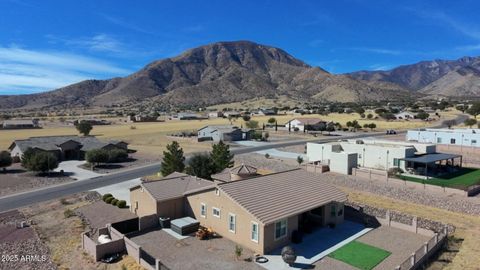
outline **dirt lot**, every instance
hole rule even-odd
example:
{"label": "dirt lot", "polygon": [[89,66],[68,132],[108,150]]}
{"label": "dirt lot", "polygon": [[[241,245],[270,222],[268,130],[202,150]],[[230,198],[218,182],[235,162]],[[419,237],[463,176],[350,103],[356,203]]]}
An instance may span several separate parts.
{"label": "dirt lot", "polygon": [[115,206],[106,203],[102,201],[97,201],[90,204],[77,208],[76,211],[80,216],[84,218],[87,223],[88,227],[92,229],[96,229],[104,227],[108,223],[113,223],[124,220],[133,218],[137,217],[132,213],[130,212],[128,208],[121,209]]}
{"label": "dirt lot", "polygon": [[[82,193],[67,197],[63,200],[53,200],[35,205],[22,209],[26,217],[34,221],[36,225],[34,227],[43,243],[48,247],[53,261],[59,269],[64,269],[111,270],[122,269],[123,264],[129,269],[144,269],[136,264],[132,258],[124,255],[123,259],[113,264],[105,264],[98,262],[94,262],[92,258],[82,250],[81,243],[80,234],[87,229],[87,225],[81,218],[74,214],[75,210],[83,206],[89,205],[94,202],[98,201],[99,197],[97,193]],[[68,217],[67,213],[74,215]],[[72,211],[66,212],[67,209]]]}
{"label": "dirt lot", "polygon": [[67,176],[62,176],[57,174],[53,172],[49,175],[42,176],[38,176],[30,172],[25,171],[19,164],[15,164],[7,169],[7,173],[0,173],[0,196],[4,196],[10,194],[16,193],[27,190],[37,188],[58,184],[74,181],[73,179]]}

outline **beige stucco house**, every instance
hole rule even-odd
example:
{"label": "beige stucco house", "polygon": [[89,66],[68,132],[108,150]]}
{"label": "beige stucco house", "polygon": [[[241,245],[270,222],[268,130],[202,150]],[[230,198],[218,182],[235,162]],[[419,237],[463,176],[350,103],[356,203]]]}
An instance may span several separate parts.
{"label": "beige stucco house", "polygon": [[257,175],[249,178],[224,182],[214,182],[179,173],[175,173],[157,181],[145,182],[130,189],[132,206],[130,210],[140,216],[156,214],[160,217],[180,218],[186,216],[192,217],[199,221],[202,226],[210,228],[222,236],[258,253],[264,254],[286,245],[290,243],[293,232],[302,228],[307,222],[322,226],[330,224],[338,224],[343,222],[343,204],[347,199],[346,194],[322,180],[322,176],[299,169],[264,175]]}

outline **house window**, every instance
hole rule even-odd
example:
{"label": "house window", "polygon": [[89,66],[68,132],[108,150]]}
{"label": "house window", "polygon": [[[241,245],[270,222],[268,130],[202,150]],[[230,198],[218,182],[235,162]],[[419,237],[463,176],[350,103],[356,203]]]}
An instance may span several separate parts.
{"label": "house window", "polygon": [[450,143],[451,144],[455,144],[456,142],[457,141],[453,138],[451,138]]}
{"label": "house window", "polygon": [[229,213],[228,217],[229,225],[229,231],[233,233],[235,233],[236,229],[236,216],[234,214],[230,213]]}
{"label": "house window", "polygon": [[477,140],[472,139],[471,142],[472,146],[473,145],[477,144]]}
{"label": "house window", "polygon": [[442,138],[440,137],[437,138],[437,143],[442,143]]}
{"label": "house window", "polygon": [[336,217],[336,205],[334,204],[332,204],[330,209],[331,211],[331,217]]}
{"label": "house window", "polygon": [[251,226],[251,240],[257,243],[258,243],[259,237],[259,228],[258,223],[252,221]]}
{"label": "house window", "polygon": [[285,219],[286,220],[282,220],[275,223],[275,240],[281,239],[287,235],[287,220]]}
{"label": "house window", "polygon": [[393,161],[393,165],[395,166],[399,166],[400,162],[400,160],[396,158],[394,158]]}
{"label": "house window", "polygon": [[201,213],[200,213],[202,217],[206,217],[206,213],[207,209],[206,204],[202,203],[201,204]]}
{"label": "house window", "polygon": [[220,218],[220,209],[215,207],[212,208],[212,213],[214,217]]}

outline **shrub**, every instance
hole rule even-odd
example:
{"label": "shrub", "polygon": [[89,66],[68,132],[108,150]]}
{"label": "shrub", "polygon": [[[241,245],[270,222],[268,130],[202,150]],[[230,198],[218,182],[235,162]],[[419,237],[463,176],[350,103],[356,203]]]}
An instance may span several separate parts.
{"label": "shrub", "polygon": [[234,252],[235,254],[236,259],[239,259],[241,257],[243,250],[243,248],[241,246],[237,245],[236,244]]}
{"label": "shrub", "polygon": [[11,165],[13,161],[13,160],[9,152],[5,151],[1,151],[0,154],[0,168],[3,168],[5,171],[5,167],[7,167]]}
{"label": "shrub", "polygon": [[106,201],[107,198],[112,197],[113,197],[113,195],[109,193],[106,193],[108,194],[105,194],[102,196],[102,200],[105,201]]}
{"label": "shrub", "polygon": [[119,200],[115,198],[113,198],[110,202],[110,204],[115,205],[116,207],[116,205]]}
{"label": "shrub", "polygon": [[109,197],[104,200],[106,203],[110,204],[111,202],[114,198],[113,196],[111,197]]}
{"label": "shrub", "polygon": [[47,172],[52,170],[58,167],[58,159],[53,153],[40,151],[36,151],[30,148],[23,154],[22,160],[22,166],[26,168],[27,170],[37,172]]}
{"label": "shrub", "polygon": [[108,162],[119,162],[124,161],[128,158],[128,154],[126,150],[122,149],[113,149],[109,151],[108,152]]}
{"label": "shrub", "polygon": [[117,207],[121,208],[125,208],[126,206],[126,201],[124,200],[119,200],[116,205]]}
{"label": "shrub", "polygon": [[76,215],[74,211],[70,209],[66,209],[64,212],[64,216],[65,218],[69,218],[74,216]]}
{"label": "shrub", "polygon": [[108,151],[101,149],[93,149],[86,152],[85,157],[86,161],[90,163],[90,164],[97,165],[101,163],[105,163],[109,161],[109,155]]}

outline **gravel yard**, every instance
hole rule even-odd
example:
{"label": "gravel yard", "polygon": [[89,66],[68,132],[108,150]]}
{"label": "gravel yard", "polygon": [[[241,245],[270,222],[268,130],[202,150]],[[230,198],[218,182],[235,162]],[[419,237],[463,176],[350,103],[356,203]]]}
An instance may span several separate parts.
{"label": "gravel yard", "polygon": [[267,159],[264,155],[253,153],[249,153],[247,154],[235,155],[234,160],[236,164],[244,164],[256,167],[258,169],[266,169],[270,171],[276,172],[291,169],[298,168],[298,164],[295,160],[274,158],[272,157]]}
{"label": "gravel yard", "polygon": [[193,236],[182,240],[178,240],[162,230],[154,230],[131,238],[129,238],[147,252],[158,259],[167,267],[172,270],[230,269],[232,270],[255,269],[259,270],[264,269],[253,262],[245,262],[243,259],[254,255],[251,251],[244,249],[242,255],[242,259],[236,260],[234,255],[235,243],[224,238],[219,238],[207,240],[199,240]]}
{"label": "gravel yard", "polygon": [[0,263],[0,269],[37,269],[41,270],[46,269],[56,269],[56,265],[51,261],[51,257],[48,249],[42,242],[32,227],[19,228],[14,224],[23,221],[27,221],[23,214],[16,210],[12,211],[6,212],[0,214],[0,253],[2,257],[2,261]]}
{"label": "gravel yard", "polygon": [[7,169],[7,173],[0,173],[0,196],[3,196],[28,190],[35,189],[52,185],[70,182],[75,181],[67,176],[63,176],[57,173],[53,172],[49,175],[42,176],[38,176],[30,172],[25,171],[19,164],[15,164]]}

